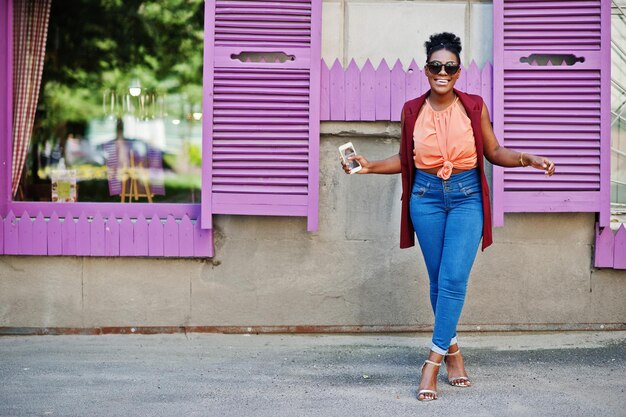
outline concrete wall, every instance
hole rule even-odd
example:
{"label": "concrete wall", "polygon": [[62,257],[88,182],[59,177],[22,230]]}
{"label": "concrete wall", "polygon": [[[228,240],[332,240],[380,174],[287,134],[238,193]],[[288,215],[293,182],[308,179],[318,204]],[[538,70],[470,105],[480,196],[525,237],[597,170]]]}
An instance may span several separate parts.
{"label": "concrete wall", "polygon": [[[270,326],[270,330],[292,325],[307,326],[323,330],[416,330],[430,328],[432,315],[428,299],[428,280],[419,249],[399,250],[400,185],[398,176],[347,176],[339,169],[337,146],[351,139],[359,152],[375,160],[398,152],[398,123],[323,123],[321,144],[320,225],[317,233],[307,233],[304,218],[216,216],[216,258],[203,261],[162,259],[27,257],[0,256],[0,327],[205,326]],[[495,244],[484,253],[479,253],[472,273],[466,305],[461,320],[461,329],[623,328],[626,317],[626,272],[592,269],[593,214],[507,214],[505,227],[495,230]],[[323,52],[326,61],[356,59],[360,65],[369,57],[377,64],[380,59],[424,62],[423,43],[429,34],[444,30],[454,31],[464,39],[464,62],[472,58],[480,65],[491,58],[491,3],[470,1],[324,1]],[[339,326],[325,329],[319,326]]]}
{"label": "concrete wall", "polygon": [[[307,233],[305,218],[216,216],[216,257],[207,261],[189,260],[116,258],[0,257],[0,327],[205,326],[282,326],[360,326],[365,330],[417,330],[427,328],[433,321],[428,299],[428,280],[419,249],[399,250],[400,176],[344,175],[339,166],[336,147],[350,139],[360,152],[376,160],[396,152],[399,144],[397,123],[322,124],[320,227],[317,233]],[[463,329],[529,329],[622,327],[626,317],[626,271],[596,270],[591,267],[594,218],[592,214],[507,214],[505,228],[495,229],[495,244],[477,257],[462,318]]]}

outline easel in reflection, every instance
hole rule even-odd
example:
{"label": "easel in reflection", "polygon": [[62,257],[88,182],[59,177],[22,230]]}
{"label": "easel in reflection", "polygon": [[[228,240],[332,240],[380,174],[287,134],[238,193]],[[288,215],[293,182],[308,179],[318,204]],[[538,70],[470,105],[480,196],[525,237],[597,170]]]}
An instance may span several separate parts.
{"label": "easel in reflection", "polygon": [[[151,204],[153,195],[151,191],[148,172],[140,161],[136,166],[133,150],[130,154],[129,166],[121,169],[120,177],[122,186],[120,195],[121,197],[121,202],[124,203],[127,196],[128,198],[128,203],[132,202],[133,197],[137,202],[140,197],[146,197]],[[140,193],[140,184],[144,188]]]}

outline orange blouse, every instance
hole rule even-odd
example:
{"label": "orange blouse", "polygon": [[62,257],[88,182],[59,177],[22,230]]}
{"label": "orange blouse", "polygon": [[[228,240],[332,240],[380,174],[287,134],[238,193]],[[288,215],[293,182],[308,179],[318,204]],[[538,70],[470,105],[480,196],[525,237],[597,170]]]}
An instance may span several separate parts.
{"label": "orange blouse", "polygon": [[427,100],[416,122],[413,134],[415,167],[419,169],[427,169],[441,166],[436,175],[445,180],[451,176],[453,168],[464,170],[475,168],[477,164],[477,155],[472,127],[469,117],[462,111],[457,97],[452,104],[442,111],[435,111]]}

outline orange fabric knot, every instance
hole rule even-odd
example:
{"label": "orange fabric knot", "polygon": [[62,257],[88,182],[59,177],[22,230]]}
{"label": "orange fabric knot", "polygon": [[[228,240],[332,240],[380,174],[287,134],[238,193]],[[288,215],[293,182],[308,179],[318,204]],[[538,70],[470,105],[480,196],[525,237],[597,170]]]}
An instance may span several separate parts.
{"label": "orange fabric knot", "polygon": [[438,177],[443,179],[445,180],[449,179],[452,173],[453,169],[454,166],[452,162],[448,161],[444,161],[443,166],[438,170],[437,175]]}

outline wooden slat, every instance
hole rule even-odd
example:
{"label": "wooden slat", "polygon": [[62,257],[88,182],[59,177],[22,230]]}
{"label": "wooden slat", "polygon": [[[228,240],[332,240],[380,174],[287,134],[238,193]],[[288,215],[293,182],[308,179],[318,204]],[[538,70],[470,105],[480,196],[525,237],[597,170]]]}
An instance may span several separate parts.
{"label": "wooden slat", "polygon": [[148,226],[148,234],[149,238],[148,243],[148,255],[152,257],[153,256],[164,256],[164,235],[163,226],[161,222],[159,217],[155,214],[152,218]]}
{"label": "wooden slat", "polygon": [[47,223],[42,213],[39,212],[33,223],[32,236],[32,255],[48,255],[48,236]]}
{"label": "wooden slat", "polygon": [[[105,256],[120,256],[120,226],[117,219],[114,214],[110,214],[106,220],[105,229]],[[131,242],[132,244],[132,237]]]}
{"label": "wooden slat", "polygon": [[63,247],[62,228],[62,224],[56,212],[53,212],[48,221],[47,230],[47,254],[51,256],[62,255],[63,253]]}
{"label": "wooden slat", "polygon": [[175,257],[179,256],[179,228],[177,223],[173,216],[169,215],[166,220],[165,224],[163,226],[163,255],[167,257]]}
{"label": "wooden slat", "polygon": [[182,219],[178,226],[179,235],[178,239],[179,243],[179,256],[184,257],[194,257],[194,234],[193,225],[191,221],[186,214]]}
{"label": "wooden slat", "polygon": [[33,227],[31,218],[27,211],[24,211],[22,214],[18,223],[18,253],[22,255],[33,255]]}
{"label": "wooden slat", "polygon": [[137,218],[134,224],[133,230],[134,254],[136,256],[149,256],[149,226],[147,220],[141,213]]}
{"label": "wooden slat", "polygon": [[121,222],[119,226],[119,250],[120,256],[133,256],[136,254],[135,249],[134,226],[128,214],[125,214],[122,218]]}
{"label": "wooden slat", "polygon": [[104,219],[100,212],[97,212],[90,223],[90,256],[105,256],[105,224]]}
{"label": "wooden slat", "polygon": [[76,223],[73,217],[70,213],[67,213],[64,218],[62,225],[62,248],[64,256],[77,255],[77,244]]}

